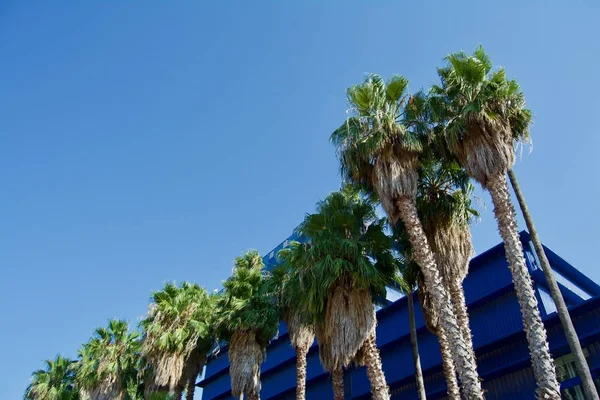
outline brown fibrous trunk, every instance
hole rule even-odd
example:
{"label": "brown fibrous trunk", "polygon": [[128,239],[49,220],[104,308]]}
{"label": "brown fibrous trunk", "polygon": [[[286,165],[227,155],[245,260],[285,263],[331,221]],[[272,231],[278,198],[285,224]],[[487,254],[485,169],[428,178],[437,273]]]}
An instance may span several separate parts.
{"label": "brown fibrous trunk", "polygon": [[516,214],[512,204],[505,175],[501,173],[490,177],[487,186],[494,204],[494,213],[497,220],[500,233],[504,243],[506,257],[511,271],[516,295],[520,305],[523,321],[524,329],[528,343],[535,378],[538,386],[536,393],[537,399],[560,399],[560,386],[557,379],[554,362],[549,350],[546,331],[541,318],[531,278],[524,259],[522,244],[520,240],[516,219]]}

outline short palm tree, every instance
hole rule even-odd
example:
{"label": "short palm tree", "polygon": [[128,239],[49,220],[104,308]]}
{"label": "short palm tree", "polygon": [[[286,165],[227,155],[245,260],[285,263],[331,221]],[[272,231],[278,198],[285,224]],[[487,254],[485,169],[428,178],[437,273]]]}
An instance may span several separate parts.
{"label": "short palm tree", "polygon": [[149,308],[148,315],[141,323],[143,331],[143,342],[142,351],[151,367],[154,390],[165,388],[174,393],[174,399],[181,399],[184,388],[187,400],[193,400],[196,380],[205,364],[207,355],[214,347],[216,343],[214,332],[211,325],[214,318],[213,313],[215,302],[203,288],[196,284],[185,282],[179,286],[169,283],[161,290],[153,293],[152,297],[153,301]]}
{"label": "short palm tree", "polygon": [[462,335],[447,292],[445,288],[417,212],[416,203],[419,164],[422,148],[420,139],[429,128],[424,95],[406,96],[407,79],[395,76],[386,84],[379,75],[371,75],[361,84],[348,88],[348,98],[353,115],[332,134],[331,140],[337,147],[342,173],[346,179],[361,186],[379,198],[391,224],[400,219],[405,227],[414,250],[412,255],[422,271],[434,305],[439,312],[440,321],[453,344],[452,355],[465,390],[465,396],[471,399],[483,399],[483,394],[474,358]]}
{"label": "short palm tree", "polygon": [[322,364],[326,369],[333,373],[336,398],[340,396],[341,370],[354,362],[365,365],[370,382],[373,399],[389,399],[389,393],[375,339],[376,316],[373,302],[385,297],[385,285],[391,282],[396,270],[396,264],[391,251],[392,240],[384,232],[385,222],[376,217],[373,204],[348,192],[336,192],[318,204],[316,214],[308,214],[298,230],[308,239],[309,243],[296,245],[291,254],[299,261],[290,264],[299,276],[302,294],[296,301],[297,305],[314,317]]}
{"label": "short palm tree", "polygon": [[[517,104],[524,104],[523,95],[517,82],[506,79],[504,69],[492,72],[492,63],[482,48],[478,47],[472,56],[459,52],[447,56],[448,65],[437,70],[442,84],[431,88],[430,108],[433,116],[440,123],[436,130],[435,142],[460,162],[470,176],[490,192],[500,233],[504,242],[506,254],[523,317],[524,327],[529,345],[534,373],[538,387],[536,392],[538,398],[560,399],[560,390],[547,340],[547,336],[539,311],[532,282],[527,269],[518,232],[515,211],[511,201],[505,174],[512,168],[515,159],[514,142],[523,138],[525,131],[518,126],[520,119],[527,117],[528,110],[512,107]],[[522,114],[515,116],[515,110]]]}
{"label": "short palm tree", "polygon": [[97,328],[92,337],[79,351],[80,358],[76,368],[76,384],[82,400],[136,400],[141,397],[140,392],[143,388],[138,379],[138,373],[142,368],[140,355],[141,343],[139,333],[134,331],[130,333],[128,323],[122,320],[111,320],[107,327]]}
{"label": "short palm tree", "polygon": [[220,339],[228,341],[230,366],[231,387],[233,395],[240,398],[245,395],[248,400],[260,399],[260,366],[266,356],[266,348],[271,339],[277,334],[279,323],[279,314],[277,308],[276,299],[263,272],[264,265],[262,259],[256,250],[251,250],[236,258],[232,276],[224,282],[224,290],[218,301],[217,318],[216,328]]}
{"label": "short palm tree", "polygon": [[298,299],[303,295],[300,286],[299,275],[294,267],[294,263],[299,262],[294,258],[298,253],[295,249],[298,243],[293,243],[292,247],[281,250],[278,255],[283,263],[274,268],[269,279],[269,284],[272,285],[272,292],[276,294],[278,302],[281,319],[286,323],[291,344],[296,352],[297,378],[296,393],[296,400],[305,400],[306,382],[307,354],[314,341],[315,336],[314,329],[311,318],[303,313],[303,310],[296,306]]}
{"label": "short palm tree", "polygon": [[45,369],[36,370],[32,375],[32,380],[25,393],[24,400],[78,400],[79,396],[74,386],[75,378],[74,361],[59,355],[53,360],[45,360]]}

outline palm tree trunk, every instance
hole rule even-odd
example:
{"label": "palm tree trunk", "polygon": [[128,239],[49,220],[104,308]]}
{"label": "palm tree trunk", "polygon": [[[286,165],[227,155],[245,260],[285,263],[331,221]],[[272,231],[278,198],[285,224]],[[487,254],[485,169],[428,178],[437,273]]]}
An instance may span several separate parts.
{"label": "palm tree trunk", "polygon": [[524,258],[522,245],[519,238],[515,211],[511,201],[506,178],[503,174],[490,177],[487,187],[491,195],[494,206],[494,211],[500,233],[504,243],[506,257],[511,271],[516,294],[520,305],[525,333],[528,341],[534,375],[537,383],[536,395],[538,399],[560,399],[560,388],[556,375],[553,359],[549,350],[546,331],[541,318],[531,279]]}
{"label": "palm tree trunk", "polygon": [[297,346],[296,349],[297,373],[296,400],[305,400],[306,382],[307,360],[307,354],[309,347],[307,346]]}
{"label": "palm tree trunk", "polygon": [[460,391],[455,367],[452,358],[451,347],[444,330],[443,326],[438,326],[436,335],[439,343],[443,370],[447,386],[448,400],[461,400]]}
{"label": "palm tree trunk", "polygon": [[206,357],[198,355],[190,359],[189,358],[187,365],[184,367],[182,379],[179,386],[182,387],[185,385],[186,400],[193,400],[195,393],[195,387],[196,381],[198,376],[202,370],[206,361]]}
{"label": "palm tree trunk", "polygon": [[194,375],[194,376],[188,379],[186,390],[186,400],[192,400],[194,399],[196,378],[197,374]]}
{"label": "palm tree trunk", "polygon": [[344,384],[343,371],[341,367],[332,371],[332,384],[333,388],[334,400],[344,400]]}
{"label": "palm tree trunk", "polygon": [[398,200],[397,204],[401,218],[408,233],[413,250],[413,256],[421,268],[435,308],[439,311],[440,323],[444,328],[449,341],[454,344],[451,347],[453,360],[462,383],[465,397],[471,400],[483,399],[484,397],[474,358],[463,338],[453,311],[449,296],[445,289],[438,270],[436,266],[434,257],[429,246],[415,207],[414,201],[407,197],[403,197]]}
{"label": "palm tree trunk", "polygon": [[412,290],[406,292],[408,304],[409,320],[411,342],[412,352],[415,370],[415,376],[419,400],[426,400],[426,394],[418,347],[418,343],[414,313],[414,302]]}
{"label": "palm tree trunk", "polygon": [[260,400],[260,394],[253,391],[253,392],[246,393],[245,399],[248,400]]}
{"label": "palm tree trunk", "polygon": [[368,337],[364,344],[364,353],[365,351],[364,359],[371,388],[372,398],[374,400],[389,400],[390,396],[388,387],[383,370],[379,351],[376,345],[375,332]]}
{"label": "palm tree trunk", "polygon": [[174,390],[173,393],[173,400],[182,400],[184,388],[183,385],[177,385]]}
{"label": "palm tree trunk", "polygon": [[516,176],[512,169],[508,171],[508,175],[519,204],[529,232],[549,289],[557,310],[570,350],[574,357],[576,370],[582,382],[582,388],[587,399],[598,399],[598,394],[595,388],[594,382],[575,329],[569,314],[568,309],[559,288],[549,262],[545,253],[523,194],[518,183]]}
{"label": "palm tree trunk", "polygon": [[464,290],[460,281],[453,278],[449,284],[449,291],[452,299],[453,309],[463,337],[465,341],[470,344],[469,349],[472,353],[472,357],[476,360],[476,357],[474,353],[472,342],[472,334],[470,328],[469,317],[464,294]]}

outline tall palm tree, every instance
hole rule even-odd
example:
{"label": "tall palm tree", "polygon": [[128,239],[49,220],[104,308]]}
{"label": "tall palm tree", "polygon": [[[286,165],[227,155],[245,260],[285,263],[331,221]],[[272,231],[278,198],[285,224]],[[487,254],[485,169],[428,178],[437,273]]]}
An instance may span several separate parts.
{"label": "tall palm tree", "polygon": [[216,343],[214,331],[211,326],[215,301],[203,288],[196,284],[185,282],[178,286],[169,282],[162,290],[153,293],[152,297],[153,301],[149,308],[148,315],[140,324],[143,329],[143,342],[142,351],[151,366],[154,388],[165,388],[174,393],[176,399],[180,399],[185,388],[187,400],[193,400],[195,388],[196,378],[206,363],[206,356]]}
{"label": "tall palm tree", "polygon": [[472,208],[471,199],[473,187],[466,172],[454,161],[440,161],[436,156],[425,160],[420,169],[417,200],[417,207],[424,230],[436,259],[436,263],[447,291],[450,295],[455,313],[464,339],[470,351],[474,353],[467,308],[462,284],[468,272],[469,261],[474,253],[469,225],[472,218],[478,216],[478,212]]}
{"label": "tall palm tree", "polygon": [[[538,308],[532,282],[525,263],[522,246],[519,238],[514,207],[511,202],[506,177],[514,162],[514,141],[523,138],[523,129],[513,129],[510,122],[515,119],[513,105],[524,103],[523,95],[516,81],[506,79],[504,69],[492,72],[492,63],[482,48],[478,47],[471,57],[461,51],[447,56],[448,66],[438,69],[442,85],[432,87],[430,105],[435,119],[440,121],[435,138],[438,143],[460,162],[470,176],[490,192],[500,233],[504,242],[506,254],[520,306],[538,388],[536,392],[538,398],[560,399],[560,392],[553,361],[547,342],[547,336]],[[529,110],[521,109],[522,113],[527,114]]]}
{"label": "tall palm tree", "polygon": [[370,382],[373,399],[389,399],[389,393],[375,339],[376,316],[373,302],[385,297],[385,287],[395,274],[396,266],[391,250],[392,240],[384,232],[385,222],[377,218],[373,204],[350,193],[335,192],[318,204],[316,214],[308,214],[298,230],[311,242],[297,245],[292,249],[293,257],[300,261],[291,264],[298,274],[303,295],[296,299],[298,307],[308,310],[307,315],[313,315],[323,366],[333,374],[336,398],[343,387],[340,372],[354,362],[365,365]]}
{"label": "tall palm tree", "polygon": [[408,80],[398,76],[394,77],[386,84],[379,75],[370,75],[362,84],[353,86],[347,92],[352,114],[345,123],[332,134],[331,139],[337,148],[343,176],[378,196],[391,224],[400,219],[406,228],[414,251],[414,259],[422,270],[434,304],[440,315],[440,321],[453,344],[452,355],[465,390],[465,396],[471,399],[483,399],[483,394],[472,352],[463,338],[447,292],[445,288],[417,212],[416,201],[419,162],[422,147],[419,139],[429,128],[425,105],[425,96],[420,94],[409,97],[405,95]]}
{"label": "tall palm tree", "polygon": [[138,379],[138,373],[142,368],[140,355],[141,343],[139,333],[134,331],[130,333],[128,323],[122,320],[110,320],[107,327],[98,328],[88,342],[82,346],[79,352],[80,359],[77,364],[76,375],[76,383],[82,400],[137,400],[140,396],[141,386]]}
{"label": "tall palm tree", "polygon": [[426,393],[419,353],[415,319],[414,312],[414,292],[417,288],[418,282],[419,268],[417,264],[409,261],[405,258],[400,266],[401,276],[395,280],[407,297],[407,301],[409,324],[411,343],[417,390],[419,400],[426,400]]}
{"label": "tall palm tree", "polygon": [[[508,176],[514,191],[533,243],[537,255],[552,297],[556,306],[558,315],[564,330],[567,341],[574,358],[576,370],[582,382],[582,388],[586,397],[592,399],[598,399],[598,394],[596,390],[589,366],[586,360],[576,331],[572,321],[566,304],[558,285],[540,239],[519,184],[513,169],[508,170]],[[526,126],[528,127],[530,121],[526,120]]]}
{"label": "tall palm tree", "polygon": [[256,400],[260,398],[260,366],[266,356],[266,348],[271,339],[277,334],[279,323],[279,315],[275,298],[263,272],[264,265],[262,259],[256,250],[250,250],[242,256],[235,259],[232,276],[224,282],[224,290],[218,301],[217,330],[219,339],[228,341],[229,351],[231,386],[233,395],[240,398],[245,395],[248,400]]}
{"label": "tall palm tree", "polygon": [[394,234],[398,247],[402,251],[405,261],[403,274],[410,283],[411,287],[417,287],[419,300],[425,323],[429,331],[433,333],[437,337],[442,361],[442,366],[447,387],[448,398],[454,400],[460,400],[460,392],[455,365],[452,358],[451,346],[443,327],[440,323],[440,317],[437,309],[433,306],[431,297],[428,290],[422,273],[412,259],[412,249],[406,233],[401,225],[397,224],[394,228]]}
{"label": "tall palm tree", "polygon": [[296,400],[305,400],[306,382],[307,354],[315,338],[314,328],[310,316],[305,315],[301,309],[295,306],[297,299],[302,296],[302,292],[298,272],[297,274],[292,265],[298,261],[294,257],[294,252],[289,247],[280,251],[278,256],[283,263],[274,268],[268,281],[277,297],[281,319],[286,323],[291,344],[296,353],[297,378],[296,391]]}
{"label": "tall palm tree", "polygon": [[32,381],[25,391],[24,400],[78,400],[79,398],[77,391],[74,386],[75,378],[74,361],[59,355],[53,360],[45,360],[45,369],[36,370],[32,375]]}

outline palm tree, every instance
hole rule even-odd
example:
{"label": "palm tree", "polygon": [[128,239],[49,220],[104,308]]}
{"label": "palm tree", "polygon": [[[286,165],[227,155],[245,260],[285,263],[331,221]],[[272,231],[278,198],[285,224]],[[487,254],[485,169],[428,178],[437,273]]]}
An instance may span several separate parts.
{"label": "palm tree", "polygon": [[76,371],[76,383],[82,400],[136,400],[141,397],[142,386],[138,379],[138,371],[142,371],[140,354],[141,344],[139,333],[134,331],[130,333],[128,323],[122,320],[110,320],[108,326],[96,329],[91,339],[83,345],[79,352],[80,359],[77,364]]}
{"label": "palm tree", "polygon": [[420,170],[417,199],[417,207],[424,230],[433,252],[445,287],[451,297],[454,311],[458,321],[464,339],[475,359],[473,348],[472,337],[469,325],[469,318],[462,284],[468,272],[469,263],[474,251],[469,227],[469,223],[473,217],[477,217],[478,213],[471,206],[471,195],[473,188],[465,171],[454,161],[449,162],[441,161],[436,157],[426,159],[423,163]]}
{"label": "palm tree", "polygon": [[384,232],[385,222],[377,218],[372,203],[348,192],[335,192],[318,204],[316,213],[307,215],[299,230],[311,243],[295,244],[291,251],[297,262],[290,263],[299,277],[303,295],[296,299],[296,305],[314,318],[322,365],[333,374],[336,399],[343,390],[343,381],[341,371],[353,362],[365,365],[370,382],[373,399],[389,399],[389,393],[375,339],[376,316],[373,302],[385,297],[385,287],[395,274],[396,264],[391,251],[392,240]]}
{"label": "palm tree", "polygon": [[[442,361],[442,365],[447,387],[448,398],[454,400],[460,400],[460,392],[455,365],[452,358],[451,350],[451,346],[443,327],[439,322],[440,316],[436,309],[432,304],[432,300],[424,280],[423,274],[412,259],[412,249],[405,230],[399,223],[394,228],[394,236],[398,247],[402,252],[404,259],[404,266],[402,272],[404,278],[411,288],[418,287],[418,292],[419,300],[426,326],[438,339],[439,347]],[[412,302],[412,295],[408,302]]]}
{"label": "palm tree", "polygon": [[[574,357],[576,370],[582,382],[582,388],[586,397],[592,399],[598,399],[598,394],[595,388],[594,382],[588,365],[567,307],[565,301],[559,288],[547,257],[544,250],[523,194],[513,169],[508,170],[508,176],[514,191],[522,212],[536,252],[546,279],[550,292],[556,306],[558,315],[564,330],[569,347]],[[528,130],[530,120],[526,120],[526,129]],[[513,122],[512,126],[514,130],[515,125]]]}
{"label": "palm tree", "polygon": [[279,318],[275,296],[271,291],[263,272],[264,264],[258,252],[254,250],[250,250],[240,257],[236,258],[232,276],[224,282],[224,290],[218,301],[217,330],[219,339],[228,341],[229,351],[231,386],[233,395],[240,398],[245,395],[247,399],[252,400],[259,399],[261,386],[260,381],[260,366],[266,356],[266,348],[271,339],[276,335],[278,330]]}
{"label": "palm tree", "polygon": [[427,328],[431,332],[438,338],[444,376],[446,381],[448,398],[452,400],[460,400],[460,390],[455,365],[452,359],[451,350],[452,345],[447,336],[442,325],[440,323],[440,316],[436,309],[432,304],[432,300],[421,272],[416,280],[418,280],[418,292],[421,308]]}
{"label": "palm tree", "polygon": [[348,180],[361,186],[370,193],[376,193],[392,225],[399,219],[403,222],[414,250],[413,256],[423,273],[435,307],[439,312],[440,320],[452,344],[452,355],[465,390],[465,396],[470,399],[483,399],[483,394],[472,352],[463,338],[447,292],[445,288],[417,212],[416,205],[419,159],[422,148],[419,140],[429,127],[425,106],[425,95],[419,94],[406,98],[407,79],[398,76],[394,77],[386,84],[379,75],[371,75],[361,84],[348,88],[348,98],[353,115],[332,134],[331,139],[337,148],[343,176]]}
{"label": "palm tree", "polygon": [[415,370],[415,376],[418,396],[420,400],[426,400],[426,394],[422,370],[420,359],[414,312],[414,297],[413,292],[416,290],[418,282],[419,268],[417,264],[409,261],[405,258],[401,264],[400,270],[402,276],[397,278],[396,282],[407,297],[407,302],[410,334],[413,359]]}
{"label": "palm tree", "polygon": [[[552,357],[549,351],[546,332],[539,312],[532,282],[525,263],[522,246],[519,238],[514,207],[511,202],[506,177],[514,162],[514,141],[523,138],[525,132],[517,126],[511,126],[511,122],[515,121],[514,105],[524,104],[523,95],[516,80],[506,80],[504,68],[491,73],[492,63],[482,48],[478,47],[472,57],[460,52],[447,56],[448,67],[437,69],[442,84],[431,88],[430,108],[435,120],[441,121],[433,139],[460,162],[470,176],[490,192],[500,233],[504,242],[506,254],[523,317],[524,327],[529,345],[533,368],[538,387],[536,391],[538,398],[560,399],[560,392]],[[522,119],[530,111],[520,109]]]}
{"label": "palm tree", "polygon": [[45,369],[36,370],[32,375],[32,381],[25,391],[24,400],[78,400],[79,397],[74,385],[75,378],[74,361],[59,355],[53,360],[45,360]]}
{"label": "palm tree", "polygon": [[193,400],[195,388],[196,378],[206,363],[206,356],[214,347],[216,343],[214,332],[211,326],[215,301],[203,288],[196,284],[185,282],[179,286],[169,283],[161,290],[153,293],[152,297],[153,301],[149,308],[148,315],[141,323],[143,330],[143,342],[142,351],[151,366],[154,388],[165,388],[174,393],[176,399],[181,399],[184,388],[187,400]]}
{"label": "palm tree", "polygon": [[307,354],[314,340],[315,335],[314,331],[314,327],[309,316],[303,314],[301,309],[295,306],[296,300],[302,296],[300,285],[299,275],[293,270],[293,264],[298,261],[294,257],[294,252],[289,247],[280,251],[278,256],[283,263],[274,268],[268,281],[272,287],[271,291],[277,295],[281,319],[286,323],[291,344],[296,353],[297,376],[296,395],[296,400],[305,400],[306,382]]}

